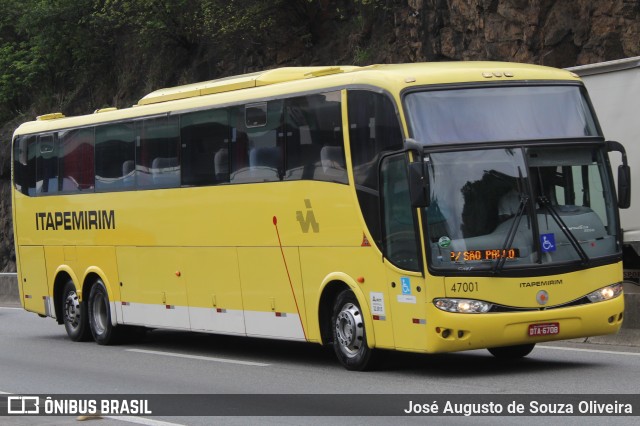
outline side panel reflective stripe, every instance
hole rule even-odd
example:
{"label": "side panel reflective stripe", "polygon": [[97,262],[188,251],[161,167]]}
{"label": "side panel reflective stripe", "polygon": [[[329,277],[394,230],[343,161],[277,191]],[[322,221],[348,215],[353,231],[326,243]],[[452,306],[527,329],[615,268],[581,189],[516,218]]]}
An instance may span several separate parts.
{"label": "side panel reflective stripe", "polygon": [[189,315],[189,308],[182,306],[175,306],[175,309],[167,309],[165,305],[130,303],[124,304],[121,302],[115,302],[120,305],[123,312],[123,316],[126,320],[125,324],[150,326],[151,327],[163,327],[168,328],[190,330]]}
{"label": "side panel reflective stripe", "polygon": [[245,311],[245,319],[248,329],[253,330],[248,336],[263,337],[269,337],[305,341],[305,336],[301,326],[300,318],[297,313],[282,313],[278,316],[276,312],[267,312]]}
{"label": "side panel reflective stripe", "polygon": [[[301,325],[300,318],[297,313],[247,311],[216,308],[202,308],[171,305],[171,309],[167,309],[167,305],[144,304],[124,301],[126,302],[115,302],[116,310],[122,310],[124,316],[127,320],[125,324],[209,332],[224,334],[239,335],[305,341],[305,337]],[[253,331],[248,334],[246,332],[246,327]]]}
{"label": "side panel reflective stripe", "polygon": [[198,308],[190,307],[190,312],[191,328],[195,331],[212,331],[225,334],[245,335],[244,315],[242,310],[208,308]]}

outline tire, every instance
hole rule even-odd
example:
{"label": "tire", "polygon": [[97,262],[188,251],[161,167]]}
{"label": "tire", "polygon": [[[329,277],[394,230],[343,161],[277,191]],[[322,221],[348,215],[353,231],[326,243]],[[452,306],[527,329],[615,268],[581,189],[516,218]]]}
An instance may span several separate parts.
{"label": "tire", "polygon": [[527,344],[501,347],[489,348],[488,347],[488,351],[495,357],[499,359],[519,359],[524,357],[531,353],[535,346],[535,344]]}
{"label": "tire", "polygon": [[334,351],[339,361],[347,370],[358,371],[363,371],[371,366],[371,359],[373,350],[367,346],[366,332],[365,328],[364,319],[357,299],[352,291],[348,290],[344,290],[338,296],[335,301],[331,320]]}
{"label": "tire", "polygon": [[70,280],[64,285],[61,303],[61,311],[65,328],[68,335],[71,340],[77,342],[91,340],[91,333],[89,329],[87,314],[86,303],[80,301],[73,281]]}
{"label": "tire", "polygon": [[110,345],[120,342],[122,334],[122,328],[113,326],[111,318],[110,304],[107,291],[103,282],[98,279],[91,288],[88,306],[88,314],[90,330],[96,343],[103,345]]}

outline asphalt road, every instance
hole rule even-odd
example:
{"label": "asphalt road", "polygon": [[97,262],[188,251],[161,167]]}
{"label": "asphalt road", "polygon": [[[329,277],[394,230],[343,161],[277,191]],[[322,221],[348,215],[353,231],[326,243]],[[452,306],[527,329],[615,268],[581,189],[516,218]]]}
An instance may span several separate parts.
{"label": "asphalt road", "polygon": [[[0,307],[0,394],[124,394],[135,395],[162,394],[333,394],[337,395],[374,394],[528,394],[533,396],[551,394],[640,394],[640,348],[563,342],[540,345],[524,360],[505,363],[494,358],[486,351],[436,355],[420,355],[389,352],[384,353],[377,371],[364,373],[348,372],[337,363],[332,353],[317,345],[170,331],[153,330],[143,340],[118,346],[99,346],[92,342],[74,343],[67,338],[64,328],[49,318],[42,318],[15,308]],[[602,424],[603,417],[437,417],[404,417],[400,418],[378,417],[221,417],[213,418],[182,416],[167,417],[148,416],[144,417],[106,418],[90,421],[91,426],[118,425],[137,423],[159,426],[167,423],[195,425],[206,424],[337,424],[361,425],[391,424],[529,424]],[[0,424],[32,425],[77,424],[77,417],[0,417]],[[638,417],[608,417],[607,424],[635,424]]]}

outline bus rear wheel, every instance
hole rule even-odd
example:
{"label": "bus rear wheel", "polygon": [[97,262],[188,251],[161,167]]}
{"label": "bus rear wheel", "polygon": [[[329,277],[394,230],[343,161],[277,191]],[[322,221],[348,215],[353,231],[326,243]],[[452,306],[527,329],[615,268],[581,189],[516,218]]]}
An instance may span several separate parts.
{"label": "bus rear wheel", "polygon": [[338,359],[347,370],[361,371],[366,370],[370,365],[372,350],[367,346],[364,319],[357,299],[352,291],[348,290],[344,290],[337,297],[333,308],[332,321],[333,347]]}
{"label": "bus rear wheel", "polygon": [[70,339],[77,342],[90,340],[91,336],[88,323],[86,311],[86,304],[80,301],[76,289],[75,285],[70,278],[64,286],[61,303],[63,322],[67,333]]}
{"label": "bus rear wheel", "polygon": [[111,316],[110,305],[107,291],[104,284],[101,280],[97,280],[91,288],[89,299],[88,310],[89,324],[94,340],[101,345],[108,345],[116,343],[120,340],[121,330],[117,327],[113,326]]}
{"label": "bus rear wheel", "polygon": [[535,346],[535,344],[531,343],[533,344],[528,344],[508,346],[502,347],[488,348],[488,351],[495,357],[499,359],[517,359],[522,358],[526,356],[531,353]]}

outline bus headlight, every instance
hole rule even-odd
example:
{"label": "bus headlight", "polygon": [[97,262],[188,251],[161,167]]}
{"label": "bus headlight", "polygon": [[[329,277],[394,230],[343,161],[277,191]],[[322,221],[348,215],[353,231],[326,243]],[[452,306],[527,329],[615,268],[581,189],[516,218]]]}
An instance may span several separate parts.
{"label": "bus headlight", "polygon": [[622,283],[616,283],[602,288],[595,291],[587,295],[587,296],[592,303],[609,300],[619,296],[619,295],[623,293],[623,287]]}
{"label": "bus headlight", "polygon": [[437,308],[447,312],[462,313],[483,313],[487,312],[492,308],[492,304],[487,302],[469,299],[458,299],[442,298],[440,299],[435,299],[433,303]]}

